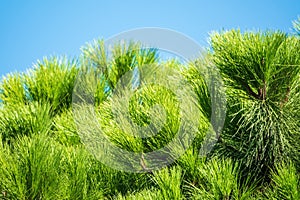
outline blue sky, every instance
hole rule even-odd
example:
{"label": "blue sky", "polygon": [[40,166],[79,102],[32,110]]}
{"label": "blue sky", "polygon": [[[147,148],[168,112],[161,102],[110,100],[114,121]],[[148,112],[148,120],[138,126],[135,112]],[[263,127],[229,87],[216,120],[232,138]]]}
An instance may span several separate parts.
{"label": "blue sky", "polygon": [[33,63],[45,56],[57,55],[78,56],[80,52],[80,47],[96,38],[106,39],[118,33],[135,28],[146,27],[159,27],[172,29],[188,35],[202,45],[207,46],[207,39],[210,32],[225,29],[239,28],[243,30],[255,30],[278,29],[287,32],[291,32],[292,23],[300,14],[300,0],[294,0],[227,0],[210,0],[203,1],[199,0],[171,1],[156,0],[146,1],[129,0],[125,1],[109,0],[105,1],[87,0],[78,1],[74,0],[28,1],[7,0],[1,1],[0,12],[0,76],[10,72],[23,71],[31,67]]}

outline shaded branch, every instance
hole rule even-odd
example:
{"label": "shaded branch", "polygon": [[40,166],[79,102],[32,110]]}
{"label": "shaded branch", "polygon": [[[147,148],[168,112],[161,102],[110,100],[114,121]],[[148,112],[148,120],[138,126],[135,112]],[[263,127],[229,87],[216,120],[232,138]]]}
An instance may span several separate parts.
{"label": "shaded branch", "polygon": [[260,94],[255,93],[249,85],[249,84],[244,81],[241,81],[242,85],[247,91],[247,93],[251,96],[252,96],[257,99],[260,99]]}

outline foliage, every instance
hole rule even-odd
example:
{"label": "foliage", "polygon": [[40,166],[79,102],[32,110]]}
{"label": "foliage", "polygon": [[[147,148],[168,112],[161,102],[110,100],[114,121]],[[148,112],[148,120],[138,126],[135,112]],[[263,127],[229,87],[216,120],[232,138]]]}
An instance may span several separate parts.
{"label": "foliage", "polygon": [[[139,66],[157,63],[158,59],[157,51],[154,49],[149,49],[145,48],[139,43],[129,42],[128,44],[119,42],[120,43],[113,44],[113,47],[106,46],[103,40],[95,40],[94,42],[88,44],[82,48],[82,64],[83,66],[81,70],[84,75],[88,77],[90,73],[90,75],[97,78],[97,80],[101,80],[97,84],[95,91],[96,91],[95,102],[98,106],[102,101],[106,99],[109,93],[113,91],[117,84],[124,75],[133,70]],[[112,48],[112,52],[108,56],[107,48]],[[129,80],[121,80],[125,83],[118,83],[121,84],[125,84],[126,85]]]}
{"label": "foliage", "polygon": [[[245,174],[250,173],[268,180],[269,171],[275,167],[275,162],[280,161],[292,156],[298,150],[293,147],[292,143],[295,137],[299,137],[299,132],[297,127],[298,119],[293,117],[294,111],[299,112],[299,106],[296,104],[299,93],[294,87],[298,87],[295,83],[299,81],[300,58],[299,54],[300,48],[300,41],[296,37],[290,36],[280,32],[274,32],[256,33],[248,32],[243,34],[239,31],[232,30],[221,34],[214,34],[211,39],[213,51],[213,59],[225,81],[229,102],[227,123],[221,136],[219,148],[215,150],[220,155],[228,156],[235,159],[242,161]],[[292,90],[297,93],[292,96],[290,91]]]}
{"label": "foliage", "polygon": [[160,192],[160,191],[152,189],[147,189],[140,192],[137,192],[131,193],[125,196],[123,196],[120,194],[114,199],[119,200],[157,200],[164,199]]}
{"label": "foliage", "polygon": [[293,27],[295,31],[299,36],[300,34],[300,17],[298,17],[298,19],[294,21],[293,22]]}
{"label": "foliage", "polygon": [[[1,173],[1,183],[0,190],[3,191],[3,197],[9,199],[60,199],[92,196],[93,183],[87,181],[86,173],[88,173],[86,162],[73,163],[68,160],[67,161],[68,153],[51,139],[43,134],[30,137],[23,137],[16,142],[12,151],[6,144],[1,144],[1,165],[0,169]],[[74,174],[67,170],[66,166],[71,165],[74,170],[77,169]],[[77,154],[75,159],[83,159],[87,161],[87,159]],[[87,187],[91,187],[88,192],[86,191]],[[72,194],[76,191],[76,194]]]}
{"label": "foliage", "polygon": [[0,89],[0,95],[1,103],[5,105],[9,105],[24,104],[27,102],[26,91],[24,87],[24,77],[23,75],[18,73],[13,73],[15,74],[9,74],[5,77],[3,78],[2,83]]}
{"label": "foliage", "polygon": [[[77,60],[57,57],[45,58],[25,73],[10,74],[3,78],[0,87],[0,199],[243,199],[299,199],[300,142],[300,41],[298,35],[289,35],[279,31],[253,32],[241,33],[238,29],[219,33],[214,33],[211,37],[211,50],[199,58],[186,64],[170,60],[162,62],[156,49],[143,48],[142,44],[134,42],[125,43],[119,42],[109,47],[100,39],[82,47],[82,54]],[[159,149],[170,143],[180,129],[191,131],[182,121],[183,113],[193,115],[189,108],[194,108],[167,88],[152,84],[143,87],[140,77],[157,76],[153,70],[158,68],[168,74],[162,66],[171,69],[184,77],[195,93],[196,102],[192,102],[200,110],[197,114],[190,117],[199,124],[193,143],[186,143],[185,135],[178,139],[181,143],[166,150],[173,157],[187,145],[186,153],[166,168],[148,171],[148,163],[144,159],[143,154]],[[85,141],[90,133],[78,130],[78,121],[74,121],[76,114],[86,120],[85,126],[89,127],[92,122],[99,123],[103,134],[112,143],[125,150],[141,154],[141,161],[137,165],[142,173],[131,173],[110,168],[98,160],[96,155],[85,145]],[[214,98],[219,94],[218,81],[224,81],[227,98],[227,110],[224,128],[220,136],[213,139],[218,141],[212,152],[204,157],[200,149],[204,139],[210,131],[219,132],[212,120]],[[86,117],[89,111],[76,113],[73,106],[78,94],[86,95],[94,114],[91,118]],[[132,168],[137,166],[131,163],[134,158],[118,156]],[[295,30],[299,32],[299,19],[293,23]],[[142,65],[148,65],[151,70],[142,73]],[[214,75],[219,72],[224,80],[216,80]],[[181,103],[187,103],[186,110],[180,110]],[[107,48],[113,48],[110,55]],[[141,130],[145,137],[140,137]],[[151,129],[140,129],[148,126]],[[133,96],[129,91],[134,91]]]}
{"label": "foliage", "polygon": [[79,136],[77,132],[76,125],[74,121],[73,112],[72,114],[71,110],[66,110],[66,111],[54,117],[52,130],[51,132],[54,139],[59,142],[63,145],[70,146],[80,145],[81,141]]}
{"label": "foliage", "polygon": [[198,174],[200,183],[198,187],[194,187],[193,195],[193,199],[249,199],[253,197],[253,192],[255,187],[256,186],[252,184],[251,186],[241,185],[240,183],[238,171],[238,163],[234,163],[230,160],[222,160],[214,159],[209,161],[198,166],[197,170],[199,170]]}
{"label": "foliage", "polygon": [[299,180],[300,180],[299,174],[296,169],[293,163],[289,162],[287,164],[285,163],[278,164],[276,167],[276,170],[272,172],[272,180],[271,187],[272,188],[268,189],[267,196],[270,199],[280,199],[295,200],[300,198],[300,184]]}
{"label": "foliage", "polygon": [[0,134],[2,135],[2,139],[9,143],[15,138],[20,137],[23,135],[32,135],[45,133],[49,131],[51,126],[52,120],[50,116],[50,108],[49,104],[44,104],[42,105],[36,102],[31,104],[25,105],[12,105],[6,106],[2,109],[0,109]]}
{"label": "foliage", "polygon": [[9,149],[6,145],[1,145],[1,190],[5,192],[5,197],[9,199],[22,199],[59,198],[60,193],[59,191],[64,187],[63,182],[58,180],[65,178],[59,176],[58,166],[60,165],[62,152],[61,149],[57,149],[53,150],[49,142],[48,144],[45,139],[23,137],[19,143],[14,146],[15,150],[13,151]]}
{"label": "foliage", "polygon": [[25,87],[28,91],[27,95],[30,101],[36,101],[41,104],[45,104],[47,103],[51,105],[51,109],[52,115],[62,112],[62,110],[67,109],[71,107],[72,99],[72,94],[78,69],[76,67],[76,61],[70,61],[65,58],[58,59],[60,58],[52,57],[54,58],[46,59],[46,58],[42,61],[38,61],[34,68],[28,71],[26,78]]}
{"label": "foliage", "polygon": [[159,186],[161,194],[164,200],[165,199],[182,199],[183,197],[181,191],[182,173],[182,169],[179,167],[173,167],[169,169],[167,168],[166,168],[154,173],[154,177],[153,178],[157,185]]}

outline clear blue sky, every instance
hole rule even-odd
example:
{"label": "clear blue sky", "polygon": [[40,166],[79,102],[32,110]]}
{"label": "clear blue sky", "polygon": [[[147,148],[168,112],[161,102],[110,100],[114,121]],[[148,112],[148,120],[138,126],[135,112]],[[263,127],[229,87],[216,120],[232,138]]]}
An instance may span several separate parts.
{"label": "clear blue sky", "polygon": [[59,0],[40,1],[26,0],[22,1],[12,0],[2,0],[0,6],[0,76],[9,72],[24,71],[32,66],[37,59],[41,59],[45,56],[58,55],[76,56],[80,54],[80,47],[86,43],[96,38],[106,38],[123,31],[140,27],[159,27],[173,29],[190,36],[202,45],[207,45],[208,34],[212,31],[217,30],[237,28],[244,30],[252,30],[279,29],[286,32],[291,32],[292,23],[300,14],[300,0],[218,0],[197,0],[170,1],[158,0],[145,1],[129,0],[124,1],[108,0],[104,1],[80,0]]}

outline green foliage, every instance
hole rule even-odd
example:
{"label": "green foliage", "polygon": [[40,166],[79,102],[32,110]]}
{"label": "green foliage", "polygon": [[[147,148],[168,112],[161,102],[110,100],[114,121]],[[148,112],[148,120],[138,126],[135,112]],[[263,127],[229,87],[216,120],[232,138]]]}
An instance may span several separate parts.
{"label": "green foliage", "polygon": [[[158,59],[157,51],[154,49],[146,49],[139,43],[132,42],[128,43],[123,43],[119,42],[110,47],[106,47],[103,40],[96,40],[92,43],[88,44],[82,48],[83,56],[82,60],[85,66],[90,70],[90,68],[96,70],[97,75],[101,77],[101,82],[107,87],[106,90],[113,90],[116,86],[119,81],[125,74],[139,66],[157,63]],[[112,48],[111,54],[109,56],[106,48]],[[128,80],[122,80],[126,82],[130,80]]]}
{"label": "green foliage", "polygon": [[254,186],[241,186],[240,183],[238,171],[238,163],[233,163],[232,160],[222,160],[214,159],[207,162],[203,162],[201,166],[200,164],[197,169],[198,170],[199,182],[200,183],[198,187],[194,187],[193,195],[193,199],[248,199],[252,198]]}
{"label": "green foliage", "polygon": [[185,154],[180,157],[177,161],[177,163],[182,167],[180,168],[184,169],[184,180],[195,186],[199,184],[199,168],[200,168],[204,165],[206,158],[206,157],[201,156],[198,149],[189,148],[185,153]]}
{"label": "green foliage", "polygon": [[298,19],[294,21],[293,22],[293,27],[296,33],[300,36],[300,17],[298,17]]}
{"label": "green foliage", "polygon": [[79,135],[78,136],[76,125],[73,117],[73,113],[69,110],[68,110],[58,115],[56,115],[53,120],[53,127],[51,132],[53,137],[57,141],[58,141],[63,145],[69,146],[73,146],[81,144],[81,141]]}
{"label": "green foliage", "polygon": [[268,190],[266,194],[268,194],[266,196],[270,199],[280,199],[293,200],[300,199],[300,184],[299,180],[300,180],[299,174],[296,169],[292,162],[290,162],[286,164],[282,163],[276,166],[276,170],[272,171],[272,181],[271,186]]}
{"label": "green foliage", "polygon": [[[118,116],[118,120],[113,119],[109,122],[107,128],[112,125],[113,131],[112,130],[110,136],[114,138],[113,141],[119,144],[133,144],[128,141],[123,141],[128,139],[137,142],[136,144],[142,145],[141,149],[137,148],[133,149],[128,148],[131,150],[139,150],[145,152],[147,152],[162,148],[164,146],[173,138],[177,131],[180,122],[178,117],[179,113],[178,103],[172,92],[154,85],[142,89],[142,91],[138,91],[132,98],[128,100],[130,102],[129,106],[129,110],[124,109],[121,102],[112,101],[111,105],[116,111],[112,117]],[[150,125],[151,129],[148,134],[154,136],[142,139],[133,134],[136,134],[142,132],[134,129],[130,124],[130,121],[126,118],[129,114],[132,121],[140,126],[146,126]],[[153,109],[156,104],[164,108]],[[119,128],[118,135],[113,134],[117,128]],[[126,145],[121,147],[126,148]],[[128,113],[121,113],[123,112],[130,112]],[[165,113],[161,110],[164,109]],[[151,127],[150,123],[153,124]]]}
{"label": "green foliage", "polygon": [[1,192],[0,197],[6,199],[101,199],[105,196],[112,196],[118,193],[124,194],[130,191],[136,190],[140,187],[146,184],[149,180],[145,174],[136,175],[114,170],[107,167],[97,161],[82,147],[69,147],[63,146],[58,143],[52,138],[43,134],[33,136],[29,137],[25,136],[15,141],[13,149],[1,141],[0,152],[0,190]]}
{"label": "green foliage", "polygon": [[[298,119],[292,117],[296,109],[299,113],[299,106],[296,104],[299,91],[294,88],[299,79],[300,59],[300,41],[296,38],[280,32],[273,32],[257,33],[247,32],[243,34],[238,31],[233,30],[220,34],[214,34],[212,37],[213,59],[225,81],[229,100],[228,105],[228,116],[226,125],[217,149],[218,154],[231,157],[242,161],[245,174],[250,172],[257,177],[261,177],[268,180],[270,171],[278,160],[286,159],[297,151],[291,144],[295,137],[299,137],[299,127],[297,127]],[[290,95],[291,91],[295,91],[294,96]]]}
{"label": "green foliage", "polygon": [[228,86],[238,91],[246,97],[256,100],[264,100],[273,102],[279,106],[285,103],[290,97],[288,93],[293,82],[298,78],[299,70],[299,53],[300,43],[298,39],[280,32],[275,32],[255,33],[247,32],[243,34],[235,30],[219,34],[214,34],[212,37],[213,59],[223,76]]}
{"label": "green foliage", "polygon": [[[141,154],[158,149],[162,147],[172,140],[178,129],[179,124],[178,115],[178,109],[176,106],[176,102],[172,93],[165,93],[165,90],[160,89],[156,86],[151,86],[135,95],[129,101],[128,96],[122,96],[121,100],[106,101],[100,104],[99,108],[95,110],[85,109],[76,111],[75,114],[80,119],[79,125],[82,129],[79,133],[83,143],[92,141],[101,145],[107,145],[102,137],[106,135],[109,139],[109,142],[120,148]],[[129,157],[116,155],[113,153],[119,153],[112,150],[112,156],[116,156],[129,166],[133,165],[131,155]],[[141,132],[137,126],[132,126],[133,123],[137,123],[140,126],[147,126],[151,121],[150,128],[144,132]],[[163,109],[155,109],[151,110],[151,106],[158,104],[165,108],[167,114],[161,111]],[[104,159],[107,155],[102,156],[103,148],[96,150],[97,148],[92,150],[99,156]],[[147,163],[145,167],[139,163],[136,167],[143,169],[147,168]],[[142,133],[146,134],[145,138],[140,137],[138,136]],[[95,122],[101,126],[101,130],[95,126]],[[129,102],[129,107],[124,106],[124,102]],[[109,146],[105,146],[105,149],[110,148]]]}
{"label": "green foliage", "polygon": [[[211,38],[212,51],[200,58],[185,65],[172,60],[160,62],[157,49],[144,49],[140,43],[119,43],[112,45],[111,55],[102,40],[97,40],[82,48],[82,54],[78,61],[54,57],[40,61],[26,73],[15,73],[4,77],[0,85],[0,199],[171,199],[299,199],[300,134],[300,42],[299,37],[271,31],[252,33],[233,30],[214,34]],[[167,152],[173,157],[185,147],[189,147],[185,153],[172,165],[153,172],[148,170],[148,164],[143,155],[148,152],[160,149],[172,141],[178,130],[185,129],[190,132],[183,119],[183,114],[192,115],[192,103],[201,111],[190,118],[200,123],[193,143],[187,143],[184,135],[178,139],[182,143],[168,148]],[[86,141],[100,135],[108,139],[116,146],[125,150],[141,154],[141,161],[135,166],[131,157],[121,156],[117,157],[131,169],[137,167],[146,173],[130,173],[113,169],[97,160],[97,155],[84,145]],[[219,94],[219,82],[214,75],[220,72],[226,87],[227,101],[227,110],[225,126],[221,135],[212,153],[203,158],[200,150],[204,138],[210,131],[218,132],[212,119],[214,100]],[[176,71],[174,79],[179,80],[179,75],[183,75],[188,83],[196,94],[196,102],[182,102],[171,90],[158,84],[143,85],[138,77],[159,76],[154,69],[160,68],[162,73],[168,73],[162,66]],[[78,113],[72,110],[72,101],[79,99],[84,96],[90,105],[89,109]],[[89,129],[94,129],[94,122],[99,124],[103,134],[78,129],[78,121],[74,121],[76,113]],[[150,70],[143,72],[142,65],[149,65]],[[299,31],[299,19],[294,24],[294,28]],[[185,103],[185,110],[180,110],[181,103]],[[73,91],[77,84],[77,91]],[[83,96],[76,96],[77,92]]]}
{"label": "green foliage", "polygon": [[32,138],[24,137],[17,143],[15,143],[13,152],[4,144],[1,145],[0,155],[1,161],[0,169],[1,173],[1,190],[4,191],[4,198],[11,199],[61,199],[62,196],[66,189],[65,181],[61,181],[67,178],[61,175],[61,169],[59,169],[63,152],[61,148],[54,148],[50,141],[43,136],[37,136]]}
{"label": "green foliage", "polygon": [[66,176],[66,181],[67,187],[65,191],[66,195],[65,199],[99,199],[103,198],[103,190],[105,183],[99,177],[99,173],[101,173],[100,167],[97,162],[95,162],[89,153],[84,148],[76,147],[71,147],[64,149],[64,156],[60,157],[63,158],[63,162],[61,163],[61,167],[63,171],[62,176]]}
{"label": "green foliage", "polygon": [[33,69],[29,70],[26,76],[25,86],[24,87],[28,90],[27,94],[30,101],[36,101],[42,104],[50,104],[51,106],[52,116],[62,111],[71,107],[72,99],[72,95],[76,76],[78,72],[77,65],[75,61],[70,61],[65,58],[58,59],[60,58],[52,57],[54,58],[46,59],[46,58],[38,62]]}
{"label": "green foliage", "polygon": [[212,110],[211,107],[211,98],[210,94],[209,85],[211,83],[205,82],[209,79],[208,74],[208,70],[207,68],[211,67],[211,62],[208,54],[207,57],[203,59],[198,59],[194,62],[190,63],[188,68],[183,71],[183,74],[188,81],[192,86],[194,90],[197,95],[197,99],[199,103],[201,106],[200,107],[202,110],[203,115],[207,118],[205,119],[210,119]]}
{"label": "green foliage", "polygon": [[23,74],[15,73],[13,74],[8,74],[7,76],[3,78],[2,83],[0,87],[0,95],[1,103],[5,105],[14,105],[25,104],[28,100],[26,96],[26,91],[24,87],[24,78]]}
{"label": "green foliage", "polygon": [[210,136],[209,140],[216,142],[223,128],[223,119],[226,115],[226,97],[221,78],[218,74],[218,69],[214,65],[212,61],[212,56],[208,54],[205,54],[204,57],[199,58],[192,62],[188,64],[188,68],[184,69],[182,73],[192,87],[194,91],[198,98],[196,98],[198,107],[201,114],[195,118],[199,118],[199,123],[198,132],[193,142],[193,148],[202,151],[199,153],[203,153],[208,150],[203,147],[203,140],[209,136]]}
{"label": "green foliage", "polygon": [[160,191],[152,189],[147,189],[140,192],[137,192],[131,193],[125,196],[123,196],[120,194],[114,199],[119,200],[159,200],[164,199],[160,192]]}
{"label": "green foliage", "polygon": [[181,168],[177,166],[178,167],[166,168],[165,168],[161,170],[156,172],[154,172],[154,176],[153,178],[157,185],[159,186],[162,197],[167,200],[176,199],[182,199],[183,197],[182,192],[181,194],[182,174],[182,170]]}
{"label": "green foliage", "polygon": [[0,134],[2,135],[2,139],[8,142],[12,140],[17,137],[21,137],[23,135],[27,135],[40,134],[48,132],[51,126],[52,120],[50,116],[50,106],[47,104],[32,103],[27,105],[8,105],[1,109],[0,110]]}

